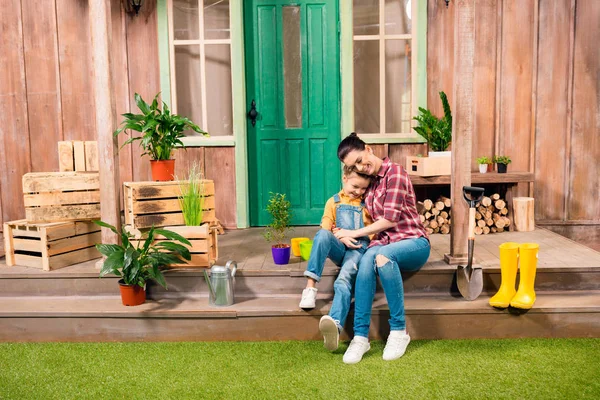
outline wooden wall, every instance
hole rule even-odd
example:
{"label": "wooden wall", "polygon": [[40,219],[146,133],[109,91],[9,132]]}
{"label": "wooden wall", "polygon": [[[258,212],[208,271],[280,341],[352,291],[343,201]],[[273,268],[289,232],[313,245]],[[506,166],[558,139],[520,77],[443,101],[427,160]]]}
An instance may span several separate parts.
{"label": "wooden wall", "polygon": [[[536,197],[536,220],[549,222],[600,224],[600,132],[600,55],[598,44],[600,36],[600,0],[477,0],[474,93],[476,131],[473,140],[472,170],[476,170],[475,157],[508,154],[513,160],[510,171],[535,171],[536,181],[531,189],[527,184],[519,188],[520,194]],[[24,217],[20,179],[25,172],[58,170],[56,142],[60,140],[94,140],[92,65],[87,1],[46,0],[31,7],[26,0],[3,0],[0,5],[3,22],[0,26],[0,167],[0,214],[3,222]],[[112,59],[118,115],[136,108],[132,96],[136,91],[148,100],[160,91],[157,33],[156,0],[147,0],[137,18],[125,13],[119,0],[112,0]],[[443,114],[438,92],[444,90],[452,102],[454,21],[454,0],[447,9],[443,0],[428,0],[428,105],[437,115]],[[234,149],[209,147],[176,151],[177,173],[182,175],[189,164],[197,159],[204,167],[207,178],[215,180],[218,216],[225,227],[236,227]],[[140,148],[128,146],[119,152],[122,181],[145,180],[150,176],[148,160],[140,157]],[[427,152],[425,145],[376,145],[376,152],[403,163],[405,156]]]}

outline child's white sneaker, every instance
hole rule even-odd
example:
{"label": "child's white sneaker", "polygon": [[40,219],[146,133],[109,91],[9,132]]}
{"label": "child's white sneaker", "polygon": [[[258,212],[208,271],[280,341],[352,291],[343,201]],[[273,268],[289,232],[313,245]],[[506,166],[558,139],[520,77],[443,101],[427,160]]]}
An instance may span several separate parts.
{"label": "child's white sneaker", "polygon": [[302,293],[302,297],[300,303],[299,302],[299,307],[305,309],[311,309],[315,308],[316,304],[316,298],[318,290],[313,287],[309,287],[311,288],[305,288]]}
{"label": "child's white sneaker", "polygon": [[319,325],[319,329],[324,339],[324,346],[327,350],[331,351],[335,351],[339,345],[339,328],[338,324],[332,317],[328,315],[324,315],[321,319]]}
{"label": "child's white sneaker", "polygon": [[343,357],[343,362],[347,364],[354,364],[360,362],[364,354],[370,350],[370,344],[367,338],[360,336],[355,336],[351,342]]}
{"label": "child's white sneaker", "polygon": [[383,360],[389,361],[397,359],[403,356],[410,341],[410,336],[404,331],[391,331],[388,338],[383,354]]}

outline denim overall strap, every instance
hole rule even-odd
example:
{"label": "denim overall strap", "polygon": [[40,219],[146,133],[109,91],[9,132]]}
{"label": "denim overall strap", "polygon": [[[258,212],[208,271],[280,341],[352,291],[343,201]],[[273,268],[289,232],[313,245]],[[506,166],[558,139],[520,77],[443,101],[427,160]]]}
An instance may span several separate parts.
{"label": "denim overall strap", "polygon": [[[359,229],[364,227],[363,212],[363,206],[355,206],[347,204],[338,204],[336,207],[336,227],[344,229],[348,229],[352,230]],[[364,241],[362,240],[368,241],[368,238],[362,237],[357,240]]]}
{"label": "denim overall strap", "polygon": [[336,202],[336,204],[341,202],[341,200],[339,194],[336,193],[333,197],[334,201],[335,204]]}

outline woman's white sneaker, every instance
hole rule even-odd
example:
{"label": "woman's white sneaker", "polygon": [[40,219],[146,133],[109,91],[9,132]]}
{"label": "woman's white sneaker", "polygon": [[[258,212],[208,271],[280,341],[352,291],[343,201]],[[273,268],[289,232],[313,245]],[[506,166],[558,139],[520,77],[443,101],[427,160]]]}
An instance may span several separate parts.
{"label": "woman's white sneaker", "polygon": [[313,287],[309,287],[311,288],[305,288],[302,293],[302,297],[300,303],[299,302],[299,307],[305,309],[311,309],[315,308],[316,304],[316,299],[318,290]]}
{"label": "woman's white sneaker", "polygon": [[383,356],[383,360],[389,361],[397,359],[403,356],[410,341],[410,336],[403,331],[391,331],[384,349]]}
{"label": "woman's white sneaker", "polygon": [[335,351],[339,345],[339,333],[340,329],[337,322],[332,317],[328,315],[324,315],[321,319],[319,325],[319,329],[324,339],[324,346],[327,350],[331,351]]}
{"label": "woman's white sneaker", "polygon": [[360,336],[355,336],[351,342],[343,357],[343,362],[347,364],[353,364],[357,363],[361,361],[364,354],[370,350],[370,344],[367,338]]}

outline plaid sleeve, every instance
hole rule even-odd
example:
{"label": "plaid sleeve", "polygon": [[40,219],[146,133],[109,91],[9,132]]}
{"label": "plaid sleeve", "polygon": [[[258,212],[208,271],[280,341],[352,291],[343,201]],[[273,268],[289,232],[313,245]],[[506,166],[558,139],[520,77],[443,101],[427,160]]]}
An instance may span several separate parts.
{"label": "plaid sleeve", "polygon": [[401,211],[405,203],[405,199],[407,195],[407,185],[406,178],[395,167],[394,170],[387,178],[387,187],[386,194],[383,206],[384,208],[384,218],[392,222],[399,222],[402,214]]}

